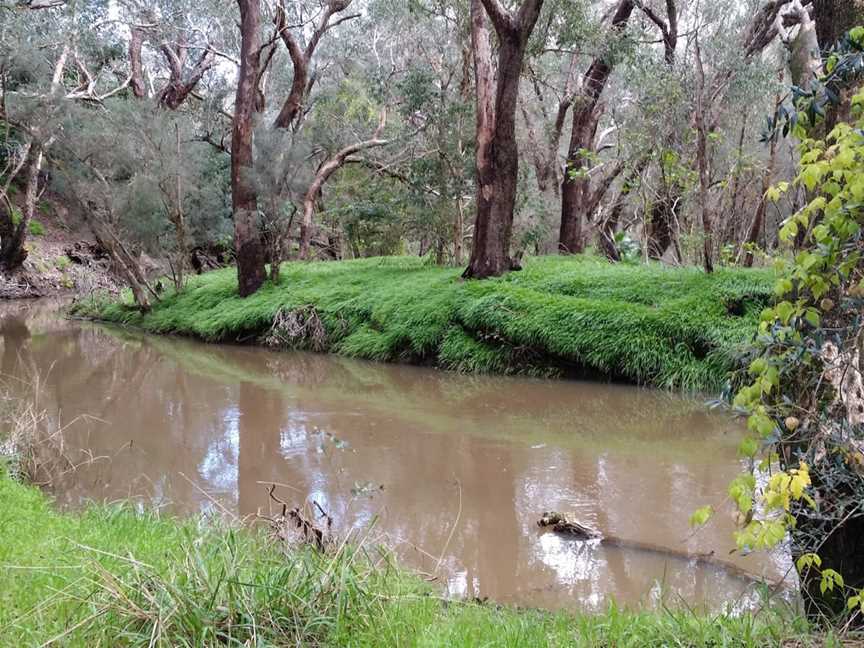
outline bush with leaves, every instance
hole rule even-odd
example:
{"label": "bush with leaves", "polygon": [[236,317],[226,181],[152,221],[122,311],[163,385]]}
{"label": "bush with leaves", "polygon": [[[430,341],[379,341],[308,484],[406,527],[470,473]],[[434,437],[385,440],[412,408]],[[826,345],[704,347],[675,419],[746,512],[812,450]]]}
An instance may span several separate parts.
{"label": "bush with leaves", "polygon": [[[740,550],[770,549],[788,540],[809,617],[862,624],[864,617],[864,420],[864,250],[864,89],[848,89],[848,117],[825,134],[825,102],[839,102],[844,93],[833,90],[832,75],[851,64],[842,57],[861,58],[864,29],[849,33],[856,46],[829,65],[820,91],[798,99],[792,132],[801,140],[800,172],[792,185],[786,182],[769,191],[768,197],[775,200],[794,185],[806,190],[809,202],[783,224],[779,237],[788,244],[799,242],[794,252],[777,259],[776,303],[762,313],[758,333],[744,369],[736,378],[735,409],[748,417],[749,434],[741,444],[740,453],[751,460],[752,471],[738,477],[729,487],[730,498],[738,508],[741,525],[736,538]],[[702,510],[693,515],[695,524],[706,521],[711,511]]]}

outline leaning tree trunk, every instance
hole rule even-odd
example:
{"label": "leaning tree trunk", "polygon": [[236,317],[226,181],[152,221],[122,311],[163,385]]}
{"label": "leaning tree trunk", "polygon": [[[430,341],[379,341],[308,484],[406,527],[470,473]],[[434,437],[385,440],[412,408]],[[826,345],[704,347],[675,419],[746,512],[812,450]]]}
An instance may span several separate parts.
{"label": "leaning tree trunk", "polygon": [[[584,250],[583,222],[589,215],[588,211],[590,188],[590,178],[587,174],[591,164],[585,153],[593,150],[599,118],[599,101],[612,71],[612,65],[607,54],[594,60],[584,76],[582,90],[574,102],[572,127],[567,159],[561,190],[561,220],[558,249],[563,254],[577,254]],[[612,20],[611,33],[616,33],[625,27],[635,8],[634,0],[620,0]]]}
{"label": "leaning tree trunk", "polygon": [[[518,177],[518,148],[516,140],[516,112],[521,71],[528,39],[537,21],[544,0],[525,0],[515,16],[507,12],[497,0],[471,0],[471,24],[475,71],[477,110],[476,156],[477,204],[471,256],[463,277],[480,279],[504,274],[515,265],[509,256]],[[492,64],[492,51],[486,21],[487,12],[494,24],[499,42],[498,75],[497,84]]]}
{"label": "leaning tree trunk", "polygon": [[777,143],[777,138],[772,138],[770,145],[770,150],[768,166],[762,173],[761,195],[759,203],[741,247],[741,251],[743,255],[742,266],[749,268],[753,267],[755,259],[753,248],[757,243],[763,231],[768,201],[767,195],[772,183],[776,163]]}
{"label": "leaning tree trunk", "polygon": [[22,266],[28,255],[27,251],[24,245],[27,232],[35,214],[38,195],[38,184],[44,156],[43,150],[40,144],[32,143],[29,153],[30,158],[27,168],[24,208],[19,222],[14,228],[11,235],[4,240],[0,249],[0,265],[6,272],[13,272]]}
{"label": "leaning tree trunk", "polygon": [[259,290],[266,277],[263,246],[259,226],[257,189],[255,185],[253,147],[254,118],[256,113],[257,83],[260,64],[260,7],[259,0],[238,0],[241,16],[241,54],[234,112],[231,157],[232,204],[234,219],[234,240],[237,265],[239,294],[244,298]]}

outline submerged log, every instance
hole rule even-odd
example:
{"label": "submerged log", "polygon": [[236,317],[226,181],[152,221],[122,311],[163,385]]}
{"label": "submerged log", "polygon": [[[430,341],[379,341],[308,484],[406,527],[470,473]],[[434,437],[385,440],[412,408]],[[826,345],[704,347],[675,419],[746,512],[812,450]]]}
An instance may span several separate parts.
{"label": "submerged log", "polygon": [[697,553],[611,536],[572,520],[565,515],[557,512],[544,512],[537,523],[540,528],[547,529],[577,541],[595,541],[599,545],[652,553],[691,563],[695,566],[707,566],[722,570],[741,579],[755,583],[765,583],[775,588],[783,588],[784,582],[770,582],[731,562],[717,558],[713,552]]}

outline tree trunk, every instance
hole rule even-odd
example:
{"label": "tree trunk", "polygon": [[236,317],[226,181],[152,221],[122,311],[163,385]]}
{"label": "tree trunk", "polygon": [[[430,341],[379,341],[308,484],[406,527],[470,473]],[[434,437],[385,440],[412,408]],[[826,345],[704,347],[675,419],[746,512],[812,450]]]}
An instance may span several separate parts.
{"label": "tree trunk", "polygon": [[[837,482],[836,469],[828,466],[828,471],[832,472],[830,488],[825,486],[817,471],[811,472],[816,498],[828,509],[817,513],[805,505],[796,511],[796,523],[791,532],[791,551],[793,562],[806,553],[815,553],[823,560],[820,569],[807,570],[800,574],[800,589],[807,618],[818,624],[843,618],[848,614],[847,601],[850,591],[859,592],[864,586],[864,516],[853,508],[857,506],[856,494],[859,490],[857,484],[849,484],[848,476],[844,478],[845,484]],[[821,592],[821,571],[832,568],[843,577],[845,587],[835,587],[833,591]],[[862,620],[860,616],[851,620],[851,627],[861,628]]]}
{"label": "tree trunk", "polygon": [[761,235],[767,210],[768,199],[766,195],[772,184],[777,152],[777,138],[771,139],[769,161],[767,169],[763,172],[760,201],[742,245],[743,258],[742,265],[748,268],[753,267],[755,256],[751,248],[757,243]]}
{"label": "tree trunk", "polygon": [[704,270],[709,274],[713,272],[713,227],[712,216],[709,207],[710,173],[709,166],[708,133],[705,115],[705,77],[698,35],[694,39],[695,45],[697,78],[696,101],[694,116],[697,140],[697,165],[699,176],[699,190],[698,197],[703,229],[703,242]]}
{"label": "tree trunk", "polygon": [[238,0],[241,16],[241,54],[234,113],[231,155],[232,204],[234,219],[234,237],[238,276],[238,287],[241,297],[249,296],[258,290],[264,282],[266,277],[263,248],[258,219],[258,199],[254,176],[253,137],[256,106],[258,73],[260,64],[260,7],[259,0]]}
{"label": "tree trunk", "polygon": [[274,122],[274,127],[280,129],[297,128],[303,117],[303,107],[314,82],[314,75],[310,75],[311,63],[317,47],[321,39],[329,30],[345,21],[359,17],[358,13],[335,19],[331,23],[331,19],[343,12],[351,5],[353,0],[325,0],[317,23],[303,49],[292,33],[283,0],[280,1],[277,5],[274,22],[280,37],[288,50],[293,65],[293,74],[291,90]]}
{"label": "tree trunk", "polygon": [[146,33],[145,28],[134,26],[131,29],[131,36],[129,48],[129,56],[131,72],[130,77],[130,86],[135,97],[140,99],[147,96],[142,59],[142,54],[143,44],[146,37]]}
{"label": "tree trunk", "polygon": [[[594,60],[584,76],[582,90],[574,102],[572,128],[565,171],[561,189],[561,220],[558,249],[562,254],[575,254],[583,251],[584,245],[582,232],[583,222],[587,217],[587,198],[590,191],[590,178],[587,173],[592,163],[588,156],[594,149],[594,141],[599,120],[598,107],[600,97],[613,70],[605,55]],[[611,29],[613,34],[625,27],[635,7],[633,0],[620,0],[612,20]]]}
{"label": "tree trunk", "polygon": [[298,43],[293,37],[286,26],[287,19],[283,7],[279,5],[277,16],[277,24],[281,37],[287,48],[292,62],[293,70],[291,89],[274,123],[274,127],[286,129],[292,126],[300,115],[306,93],[309,80],[309,59]]}
{"label": "tree trunk", "polygon": [[464,232],[464,222],[463,205],[461,197],[457,197],[456,202],[456,211],[455,215],[453,236],[454,240],[454,264],[458,266],[462,264],[463,260]]}
{"label": "tree trunk", "polygon": [[[470,261],[462,277],[479,279],[501,275],[511,269],[510,247],[518,177],[518,148],[516,140],[516,112],[520,77],[527,41],[539,15],[544,0],[524,0],[516,16],[511,15],[495,0],[471,0],[471,21],[477,100],[476,163],[477,187],[477,208]],[[498,76],[496,81],[492,63],[492,51],[486,20],[487,12],[495,27],[499,41]]]}
{"label": "tree trunk", "polygon": [[614,263],[620,262],[621,258],[615,239],[620,218],[626,198],[626,194],[622,191],[611,208],[609,214],[603,221],[598,228],[598,234],[597,243],[600,250],[608,260]]}
{"label": "tree trunk", "polygon": [[[648,257],[652,259],[661,259],[670,247],[674,246],[677,252],[676,227],[676,211],[682,200],[683,189],[678,181],[668,182],[665,170],[662,152],[658,159],[662,181],[660,196],[652,206],[650,218],[646,224],[647,246]],[[666,19],[656,14],[649,6],[641,5],[643,11],[661,30],[664,46],[664,61],[670,70],[674,67],[677,56],[677,45],[679,37],[678,16],[678,8],[675,0],[666,0]],[[664,137],[662,146],[665,151],[680,151],[680,134],[675,128]]]}
{"label": "tree trunk", "polygon": [[675,211],[674,207],[681,198],[676,186],[668,188],[670,192],[658,200],[652,205],[650,219],[647,230],[648,240],[648,258],[656,260],[660,260],[675,241]]}
{"label": "tree trunk", "polygon": [[20,220],[11,235],[4,240],[0,249],[0,265],[6,272],[13,272],[22,266],[28,255],[24,245],[29,226],[35,214],[38,194],[38,183],[44,157],[42,146],[37,143],[32,143],[29,153],[30,159],[27,169],[24,208]]}
{"label": "tree trunk", "polygon": [[[173,218],[178,249],[178,259],[175,274],[175,288],[177,292],[182,291],[184,286],[184,270],[189,257],[188,235],[183,207],[184,196],[182,182],[182,177],[178,169],[176,176],[176,189],[174,214]],[[181,143],[179,125],[175,122],[175,134],[177,159],[181,160]]]}
{"label": "tree trunk", "polygon": [[826,48],[830,48],[842,38],[845,33],[856,26],[864,24],[864,0],[812,0],[813,9],[811,15],[815,24],[819,42]]}

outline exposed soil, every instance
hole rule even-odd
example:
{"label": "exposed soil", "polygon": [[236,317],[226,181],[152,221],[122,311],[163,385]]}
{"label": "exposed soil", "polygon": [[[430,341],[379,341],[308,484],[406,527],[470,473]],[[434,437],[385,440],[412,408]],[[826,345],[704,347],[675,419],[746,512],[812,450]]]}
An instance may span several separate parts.
{"label": "exposed soil", "polygon": [[98,245],[81,217],[65,207],[50,194],[46,194],[40,201],[38,214],[26,242],[28,254],[23,267],[10,275],[0,273],[0,299],[14,299],[69,295],[85,295],[97,291],[119,292],[120,286],[112,270],[110,259]]}

